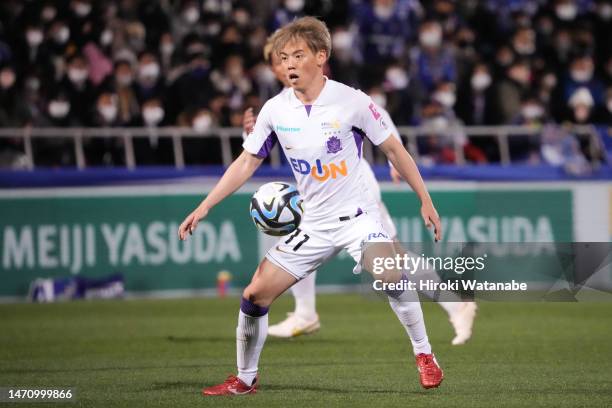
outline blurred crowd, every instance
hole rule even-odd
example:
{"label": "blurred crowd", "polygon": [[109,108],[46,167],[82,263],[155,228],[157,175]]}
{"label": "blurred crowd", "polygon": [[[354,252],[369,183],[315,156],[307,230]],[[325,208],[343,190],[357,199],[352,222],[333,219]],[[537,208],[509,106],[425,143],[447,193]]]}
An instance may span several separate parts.
{"label": "blurred crowd", "polygon": [[[282,25],[302,15],[317,15],[329,25],[332,35],[333,52],[326,69],[329,77],[363,90],[390,113],[397,125],[425,125],[437,130],[460,123],[468,125],[544,125],[552,123],[612,123],[612,2],[608,0],[468,0],[464,1],[442,0],[267,0],[263,1],[217,0],[167,0],[149,1],[127,0],[3,0],[0,4],[0,127],[39,126],[67,127],[188,126],[203,132],[214,126],[241,126],[244,109],[252,106],[257,111],[266,100],[280,91],[280,85],[262,58],[262,49],[268,35]],[[486,138],[466,139],[463,151],[470,162],[499,161],[497,146]],[[449,143],[434,137],[422,139],[418,148],[435,162],[451,162],[456,159]],[[90,146],[88,162],[95,164],[111,164],[120,160],[120,147],[106,141]],[[531,160],[545,156],[529,135],[512,141],[511,149],[514,160]],[[581,150],[569,135],[553,135],[557,149]],[[155,162],[173,160],[150,153],[145,160]],[[157,141],[147,141],[149,149],[160,148]]]}

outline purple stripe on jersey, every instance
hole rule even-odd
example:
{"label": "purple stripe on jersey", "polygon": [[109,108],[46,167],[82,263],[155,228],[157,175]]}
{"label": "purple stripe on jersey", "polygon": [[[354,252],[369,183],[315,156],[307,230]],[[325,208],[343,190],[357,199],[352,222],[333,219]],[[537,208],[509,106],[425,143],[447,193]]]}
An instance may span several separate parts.
{"label": "purple stripe on jersey", "polygon": [[258,157],[263,159],[267,158],[270,152],[275,145],[278,141],[278,140],[277,136],[275,132],[271,132],[269,136],[267,137],[262,146],[256,155]]}
{"label": "purple stripe on jersey", "polygon": [[352,127],[351,131],[352,131],[356,145],[357,145],[358,153],[358,157],[361,158],[363,141],[365,137],[365,133],[361,130],[355,127]]}
{"label": "purple stripe on jersey", "polygon": [[312,105],[304,105],[305,108],[308,116],[310,115],[310,110],[311,112]]}

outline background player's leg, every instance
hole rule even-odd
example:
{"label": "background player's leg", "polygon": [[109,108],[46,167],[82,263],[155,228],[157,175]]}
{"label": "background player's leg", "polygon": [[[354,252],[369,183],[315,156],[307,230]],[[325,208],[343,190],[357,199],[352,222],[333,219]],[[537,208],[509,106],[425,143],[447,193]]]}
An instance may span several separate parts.
{"label": "background player's leg", "polygon": [[316,318],[316,295],[315,293],[316,271],[314,271],[305,278],[295,284],[291,288],[291,290],[295,299],[295,307],[294,314],[307,320],[312,320]]}
{"label": "background player's leg", "polygon": [[288,313],[287,317],[282,321],[276,324],[269,326],[268,334],[273,337],[286,338],[290,338],[313,333],[320,329],[320,324],[319,317],[316,312],[315,303],[316,295],[315,291],[316,271],[314,271],[292,286],[291,291],[294,297],[295,303],[295,307],[294,312]]}
{"label": "background player's leg", "polygon": [[244,290],[238,320],[238,326],[236,330],[238,378],[249,386],[253,384],[257,374],[259,358],[267,335],[268,325],[268,309],[271,303],[287,289],[296,282],[296,278],[276,265],[264,258],[254,275],[251,282]]}

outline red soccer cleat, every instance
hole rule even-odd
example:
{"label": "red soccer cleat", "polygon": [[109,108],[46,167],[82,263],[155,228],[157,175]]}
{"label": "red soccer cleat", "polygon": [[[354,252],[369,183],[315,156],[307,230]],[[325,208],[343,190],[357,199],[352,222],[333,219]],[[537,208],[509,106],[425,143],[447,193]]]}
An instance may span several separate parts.
{"label": "red soccer cleat", "polygon": [[426,389],[439,387],[444,377],[442,369],[439,366],[435,358],[434,354],[428,354],[420,353],[416,357],[417,368],[419,372],[421,385]]}
{"label": "red soccer cleat", "polygon": [[252,394],[256,393],[256,389],[258,384],[258,375],[253,384],[250,386],[246,384],[235,375],[229,375],[225,382],[221,384],[215,386],[209,387],[202,389],[202,395],[205,396],[228,395],[241,395]]}

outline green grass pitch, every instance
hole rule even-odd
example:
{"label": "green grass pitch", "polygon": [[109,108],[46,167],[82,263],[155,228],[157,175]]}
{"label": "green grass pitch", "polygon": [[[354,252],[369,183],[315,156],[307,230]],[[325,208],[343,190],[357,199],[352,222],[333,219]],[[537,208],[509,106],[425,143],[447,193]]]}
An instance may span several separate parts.
{"label": "green grass pitch", "polygon": [[[40,305],[24,304],[0,306],[0,386],[39,387],[76,387],[78,401],[63,406],[76,407],[200,407],[204,406],[269,407],[334,406],[393,407],[499,407],[504,406],[597,407],[612,406],[612,306],[605,303],[481,303],[472,341],[464,346],[450,346],[452,331],[441,308],[431,302],[423,306],[430,338],[439,361],[445,370],[445,379],[440,389],[424,390],[420,388],[407,336],[386,302],[353,295],[319,295],[318,306],[323,329],[317,334],[288,341],[269,338],[260,361],[261,388],[256,396],[204,398],[199,394],[202,387],[218,383],[235,370],[235,327],[239,299],[202,299],[101,301]],[[291,298],[284,296],[271,308],[270,322],[278,322],[292,306]],[[23,404],[9,406],[57,406],[61,404]]]}

